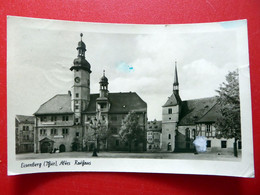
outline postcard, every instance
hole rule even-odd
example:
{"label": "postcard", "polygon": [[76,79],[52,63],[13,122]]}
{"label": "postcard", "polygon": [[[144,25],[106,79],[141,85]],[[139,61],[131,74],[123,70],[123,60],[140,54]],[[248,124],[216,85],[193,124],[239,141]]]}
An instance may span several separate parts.
{"label": "postcard", "polygon": [[7,16],[7,74],[8,142],[8,175],[12,175],[47,172],[130,172],[217,175],[244,177],[254,177],[252,120],[247,25],[247,20],[194,24],[176,24],[154,25],[91,23]]}

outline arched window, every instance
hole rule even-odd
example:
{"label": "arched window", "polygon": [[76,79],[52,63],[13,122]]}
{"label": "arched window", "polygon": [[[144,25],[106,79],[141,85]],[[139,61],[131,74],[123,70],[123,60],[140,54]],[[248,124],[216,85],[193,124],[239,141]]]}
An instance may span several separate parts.
{"label": "arched window", "polygon": [[169,134],[168,137],[168,139],[171,139],[171,134]]}

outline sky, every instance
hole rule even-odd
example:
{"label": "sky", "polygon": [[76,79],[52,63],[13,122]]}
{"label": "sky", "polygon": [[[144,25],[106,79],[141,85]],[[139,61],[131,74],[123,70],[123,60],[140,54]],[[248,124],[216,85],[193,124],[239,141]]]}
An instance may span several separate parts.
{"label": "sky", "polygon": [[178,71],[180,94],[181,100],[209,97],[217,95],[216,91],[221,83],[225,81],[225,76],[229,72],[248,64],[247,37],[241,35],[241,31],[246,30],[246,21],[242,20],[234,22],[228,22],[201,24],[173,25],[135,25],[101,24],[22,18],[18,17],[8,17],[7,45],[8,49],[7,58],[8,114],[11,118],[16,114],[31,115],[36,112],[39,106],[57,94],[66,94],[73,84],[73,73],[69,69],[77,55],[76,45],[80,40],[80,33],[83,33],[83,40],[87,46],[86,59],[91,65],[90,87],[91,93],[99,93],[99,82],[104,69],[109,80],[109,92],[135,92],[148,104],[148,120],[161,120],[162,106],[173,92],[174,68],[176,61]]}

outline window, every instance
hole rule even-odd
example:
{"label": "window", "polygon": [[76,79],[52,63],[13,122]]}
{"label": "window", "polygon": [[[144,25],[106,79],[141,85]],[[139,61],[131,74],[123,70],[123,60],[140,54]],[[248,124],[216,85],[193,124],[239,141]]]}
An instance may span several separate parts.
{"label": "window", "polygon": [[77,99],[79,97],[79,93],[77,93],[75,95]]}
{"label": "window", "polygon": [[240,141],[238,141],[238,149],[242,149],[242,142]]}
{"label": "window", "polygon": [[78,100],[75,100],[75,104],[78,104]]}
{"label": "window", "polygon": [[207,147],[210,148],[211,148],[211,140],[207,140]]}
{"label": "window", "polygon": [[171,117],[169,117],[169,120],[171,120]]}
{"label": "window", "polygon": [[40,117],[41,122],[46,122],[47,121],[47,117]]}
{"label": "window", "polygon": [[168,110],[168,114],[172,114],[172,108],[169,108]]}
{"label": "window", "polygon": [[79,136],[79,132],[76,132],[76,136]]}
{"label": "window", "polygon": [[171,134],[169,134],[168,137],[168,139],[171,139]]}
{"label": "window", "polygon": [[105,116],[103,114],[102,119],[103,120],[105,120]]}
{"label": "window", "polygon": [[227,148],[227,141],[221,141],[221,148]]}
{"label": "window", "polygon": [[63,116],[62,119],[62,121],[68,121],[69,117],[67,116]]}
{"label": "window", "polygon": [[57,133],[57,129],[51,129],[51,135],[56,135]]}
{"label": "window", "polygon": [[75,105],[75,109],[79,109],[79,106],[77,105]]}
{"label": "window", "polygon": [[27,135],[27,140],[29,140],[29,135]]}
{"label": "window", "polygon": [[119,146],[119,140],[116,140],[116,146]]}
{"label": "window", "polygon": [[64,135],[68,134],[68,130],[69,129],[65,128],[63,129],[62,130],[62,134]]}
{"label": "window", "polygon": [[40,129],[40,135],[46,135],[46,129]]}
{"label": "window", "polygon": [[210,132],[211,130],[211,125],[207,124],[206,127],[206,132]]}
{"label": "window", "polygon": [[79,118],[75,118],[75,122],[78,123],[79,122]]}
{"label": "window", "polygon": [[57,117],[56,116],[52,116],[51,119],[52,122],[57,120]]}

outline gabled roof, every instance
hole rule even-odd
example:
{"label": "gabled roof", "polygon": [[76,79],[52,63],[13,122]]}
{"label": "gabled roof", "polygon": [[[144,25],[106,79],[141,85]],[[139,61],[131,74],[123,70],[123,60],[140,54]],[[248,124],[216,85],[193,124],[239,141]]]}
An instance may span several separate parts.
{"label": "gabled roof", "polygon": [[38,142],[54,142],[54,141],[46,137],[41,140]]}
{"label": "gabled roof", "polygon": [[208,98],[205,98],[190,100],[183,101],[181,105],[181,111],[180,115],[179,124],[180,126],[189,125],[195,125],[197,121],[207,113],[208,113],[211,108],[215,105],[217,101],[217,97],[212,97]]}
{"label": "gabled roof", "polygon": [[[124,93],[109,93],[108,96],[108,100],[110,104],[110,108],[109,113],[127,113],[131,111],[142,112],[146,112],[147,110],[147,104],[134,92],[128,92]],[[90,100],[89,105],[85,112],[88,113],[92,113],[96,112],[96,99],[99,98],[99,94],[91,94],[90,96]]]}
{"label": "gabled roof", "polygon": [[200,123],[212,123],[216,122],[217,118],[219,118],[220,114],[221,115],[220,111],[220,107],[218,103],[216,103],[208,112],[197,121],[195,122]]}
{"label": "gabled roof", "polygon": [[19,123],[25,123],[34,124],[34,116],[30,116],[20,115],[16,115],[16,119],[17,119]]}
{"label": "gabled roof", "polygon": [[163,106],[163,107],[174,106],[175,106],[181,103],[181,99],[178,93],[173,93],[168,99],[164,105]]}
{"label": "gabled roof", "polygon": [[68,94],[58,94],[40,106],[40,107],[34,114],[34,115],[49,114],[64,114],[73,113],[71,107],[71,96]]}
{"label": "gabled roof", "polygon": [[155,121],[148,121],[147,126],[147,131],[161,131],[162,129],[162,121],[158,121],[154,120]]}

